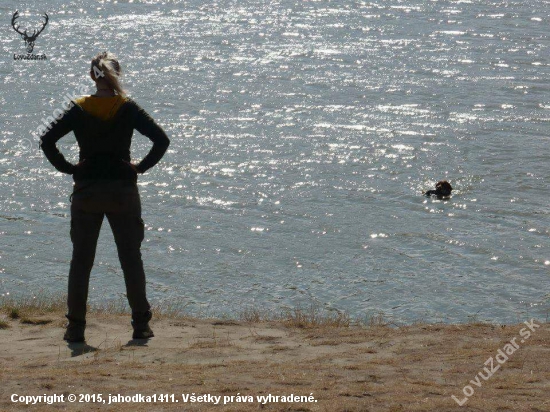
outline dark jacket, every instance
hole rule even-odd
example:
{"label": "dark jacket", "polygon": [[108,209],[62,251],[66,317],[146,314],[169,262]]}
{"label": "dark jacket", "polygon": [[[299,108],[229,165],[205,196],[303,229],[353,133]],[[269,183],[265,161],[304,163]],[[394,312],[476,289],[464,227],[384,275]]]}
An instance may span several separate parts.
{"label": "dark jacket", "polygon": [[[47,158],[58,171],[72,175],[75,182],[87,180],[137,180],[137,174],[127,162],[130,162],[130,145],[134,129],[147,137],[154,143],[150,151],[136,167],[139,172],[143,173],[157,163],[165,153],[170,142],[166,134],[144,110],[133,100],[127,99],[110,120],[102,120],[88,113],[77,104],[73,102],[73,106],[65,112],[62,118],[50,124],[49,129],[41,138],[41,147]],[[77,166],[68,162],[56,146],[57,141],[73,130],[80,149],[79,160],[81,165]]]}

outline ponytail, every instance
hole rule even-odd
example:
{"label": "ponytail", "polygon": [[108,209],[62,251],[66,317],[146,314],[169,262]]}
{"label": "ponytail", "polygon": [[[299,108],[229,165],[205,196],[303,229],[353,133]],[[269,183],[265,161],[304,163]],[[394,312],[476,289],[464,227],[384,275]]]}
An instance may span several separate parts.
{"label": "ponytail", "polygon": [[104,80],[110,88],[114,90],[117,94],[123,97],[127,94],[120,83],[119,79],[121,72],[120,64],[114,55],[108,52],[103,52],[98,54],[92,59],[91,66],[91,72],[93,75],[94,79],[98,80],[99,78]]}

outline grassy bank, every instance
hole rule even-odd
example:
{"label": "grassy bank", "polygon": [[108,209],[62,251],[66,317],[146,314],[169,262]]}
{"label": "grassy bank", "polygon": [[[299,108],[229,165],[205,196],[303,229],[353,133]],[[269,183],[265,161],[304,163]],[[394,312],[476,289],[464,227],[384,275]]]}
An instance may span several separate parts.
{"label": "grassy bank", "polygon": [[[286,411],[543,411],[550,410],[547,391],[550,380],[550,327],[539,321],[527,340],[521,334],[527,324],[499,325],[473,323],[452,325],[438,324],[419,324],[396,327],[378,316],[363,322],[351,321],[348,316],[311,307],[273,314],[252,310],[244,311],[238,319],[199,319],[184,315],[175,307],[157,307],[152,324],[156,337],[148,341],[132,341],[128,314],[123,304],[115,303],[90,309],[85,344],[68,344],[62,341],[65,305],[64,298],[41,297],[26,299],[5,299],[0,302],[0,374],[3,384],[0,390],[0,410],[24,410],[26,405],[11,402],[10,395],[78,394],[101,394],[108,404],[109,394],[134,395],[173,394],[180,402],[158,403],[129,403],[93,405],[77,402],[52,405],[38,404],[31,407],[35,411],[68,410],[159,411],[163,410]],[[185,403],[182,394],[227,396],[228,404]],[[258,403],[256,396],[312,396],[316,401]],[[500,365],[495,358],[513,338],[519,347]],[[490,358],[498,369],[486,380],[478,376]],[[237,396],[253,396],[254,402],[236,402]],[[473,391],[469,397],[462,392],[467,384]],[[465,405],[459,407],[452,395]]]}
{"label": "grassy bank", "polygon": [[[268,322],[279,322],[290,327],[306,328],[322,326],[338,327],[388,325],[393,323],[381,314],[359,320],[352,319],[346,312],[336,311],[329,311],[315,304],[304,307],[299,307],[287,310],[282,310],[278,312],[263,310],[256,308],[247,308],[232,317],[225,316],[221,319],[240,321],[251,323]],[[0,298],[0,313],[11,319],[30,319],[34,317],[60,313],[66,310],[66,296],[58,295],[40,294],[36,296],[10,297]],[[88,313],[92,315],[131,315],[126,299],[121,299],[92,306],[88,305]],[[173,303],[153,305],[152,310],[155,319],[189,319],[193,317],[186,314],[184,305]]]}

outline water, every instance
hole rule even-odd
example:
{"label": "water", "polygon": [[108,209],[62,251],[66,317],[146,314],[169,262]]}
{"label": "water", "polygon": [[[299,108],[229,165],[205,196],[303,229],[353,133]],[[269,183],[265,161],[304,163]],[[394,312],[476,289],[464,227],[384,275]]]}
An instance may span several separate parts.
{"label": "water", "polygon": [[[544,1],[388,1],[163,1],[97,2],[48,0],[37,2],[8,0],[0,8],[5,17],[19,9],[22,21],[39,26],[41,12],[48,11],[51,22],[36,42],[34,53],[46,53],[48,61],[13,61],[13,54],[25,53],[24,43],[4,19],[2,36],[0,162],[0,296],[65,290],[71,247],[68,233],[71,178],[57,173],[44,158],[31,134],[63,101],[63,96],[83,84],[93,91],[87,72],[92,55],[108,49],[120,57],[129,94],[156,118],[173,141],[163,162],[139,179],[147,231],[143,251],[151,302],[183,302],[190,313],[234,315],[249,307],[272,310],[315,304],[360,318],[382,312],[400,322],[423,321],[461,322],[472,318],[511,323],[533,317],[544,320],[549,312],[550,227],[547,189],[549,180],[549,3]],[[96,302],[117,298],[125,291],[109,225],[104,222],[91,282],[90,301]],[[447,178],[455,189],[451,200],[425,199],[420,192]],[[137,160],[146,155],[150,142],[136,133],[132,156]],[[77,149],[72,133],[59,142],[70,161],[76,160]]]}

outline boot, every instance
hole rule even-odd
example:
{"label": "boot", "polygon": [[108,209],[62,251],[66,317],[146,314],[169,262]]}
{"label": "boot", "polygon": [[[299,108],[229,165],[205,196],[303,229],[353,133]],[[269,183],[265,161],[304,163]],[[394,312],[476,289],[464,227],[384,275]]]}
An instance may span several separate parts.
{"label": "boot", "polygon": [[148,322],[152,319],[152,313],[149,311],[145,312],[136,312],[132,314],[132,325],[134,330],[133,335],[133,339],[148,339],[154,337],[154,334],[150,327]]}
{"label": "boot", "polygon": [[74,342],[72,343],[81,342],[85,341],[84,333],[85,329],[85,324],[77,323],[69,321],[63,339],[68,342]]}

